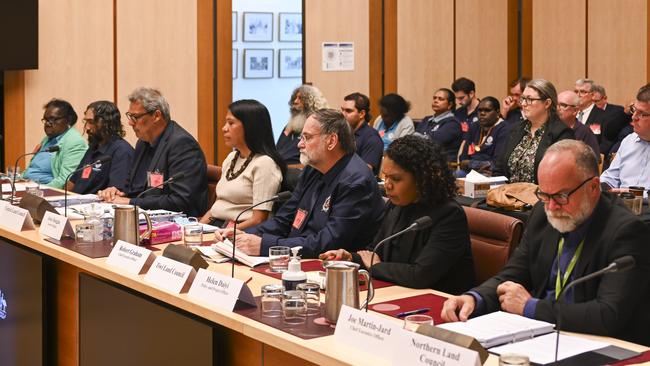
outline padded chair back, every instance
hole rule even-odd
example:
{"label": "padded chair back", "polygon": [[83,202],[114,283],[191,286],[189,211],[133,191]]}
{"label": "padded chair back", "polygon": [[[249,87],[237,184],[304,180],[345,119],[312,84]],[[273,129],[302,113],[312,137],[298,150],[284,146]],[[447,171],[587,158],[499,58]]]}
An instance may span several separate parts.
{"label": "padded chair back", "polygon": [[518,244],[521,238],[523,229],[523,222],[518,219],[505,215],[481,209],[469,207],[463,207],[467,217],[472,249],[475,271],[476,283],[480,284],[491,277],[497,274],[507,262],[510,256]]}
{"label": "padded chair back", "polygon": [[222,168],[219,166],[208,164],[207,167],[208,191],[208,209],[212,207],[216,199],[216,186],[221,176]]}

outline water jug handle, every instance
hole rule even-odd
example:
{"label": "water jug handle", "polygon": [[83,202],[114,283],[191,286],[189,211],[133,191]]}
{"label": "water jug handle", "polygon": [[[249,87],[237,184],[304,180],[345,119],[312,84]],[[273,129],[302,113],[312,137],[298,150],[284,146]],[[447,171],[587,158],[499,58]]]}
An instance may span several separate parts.
{"label": "water jug handle", "polygon": [[145,218],[147,226],[147,230],[141,234],[139,238],[141,242],[144,239],[150,238],[149,237],[152,231],[152,222],[148,213],[144,211],[142,212]]}
{"label": "water jug handle", "polygon": [[362,309],[367,308],[367,307],[374,297],[374,288],[371,281],[369,273],[365,270],[361,269],[363,270],[359,270],[359,274],[364,277],[366,282],[368,285],[368,294],[367,298],[361,306],[360,309]]}

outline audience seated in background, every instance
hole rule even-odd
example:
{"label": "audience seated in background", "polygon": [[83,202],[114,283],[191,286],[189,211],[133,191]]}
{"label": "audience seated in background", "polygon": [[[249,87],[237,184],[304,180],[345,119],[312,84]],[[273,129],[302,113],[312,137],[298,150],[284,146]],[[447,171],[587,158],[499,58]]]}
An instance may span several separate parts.
{"label": "audience seated in background", "polygon": [[478,123],[472,125],[463,144],[463,147],[459,159],[459,168],[456,172],[456,177],[463,177],[473,169],[484,175],[491,176],[496,164],[496,160],[499,155],[503,154],[508,135],[509,127],[499,116],[500,105],[496,98],[489,96],[482,99],[477,109],[479,118]]}
{"label": "audience seated in background", "polygon": [[[225,144],[230,148],[234,149],[224,160],[222,164],[222,174],[216,186],[216,201],[200,221],[221,227],[230,226],[241,212],[252,205],[269,199],[278,193],[286,170],[286,166],[276,149],[273,139],[271,119],[267,107],[255,100],[239,100],[229,105],[222,130]],[[242,214],[237,227],[243,229],[259,224],[267,219],[273,207],[273,202],[268,202]]]}
{"label": "audience seated in background", "polygon": [[[24,178],[55,188],[64,188],[65,181],[69,174],[77,168],[88,147],[80,134],[74,127],[78,117],[70,103],[64,100],[52,99],[43,107],[45,109],[42,120],[44,129],[46,135],[32,152],[39,152],[31,160],[23,175]],[[45,152],[45,149],[56,145],[60,148],[58,152]]]}
{"label": "audience seated in background", "polygon": [[579,109],[576,117],[580,123],[589,127],[598,138],[600,143],[601,128],[602,130],[604,112],[594,104],[593,99],[592,87],[594,84],[593,80],[587,79],[578,79],[575,83],[574,91],[579,97],[578,109]]}
{"label": "audience seated in background", "polygon": [[[455,181],[440,147],[415,136],[405,136],[394,141],[387,150],[382,169],[385,180],[386,193],[389,199],[383,221],[374,238],[373,244],[365,250],[353,252],[344,249],[332,250],[320,255],[321,260],[351,260],[372,269],[373,276],[403,286],[415,288],[430,288],[454,294],[462,293],[472,286],[474,279],[474,275],[467,221],[464,211],[454,199],[456,190]],[[404,229],[423,216],[430,216],[434,225],[427,229],[411,232],[385,243],[379,248],[372,264],[371,260],[374,244],[386,237]]]}
{"label": "audience seated in background", "polygon": [[455,98],[457,107],[454,113],[456,119],[460,122],[463,134],[466,134],[469,130],[470,125],[478,122],[477,108],[479,103],[479,100],[476,95],[476,89],[475,84],[472,80],[462,77],[457,79],[452,83],[451,88],[455,94]]}
{"label": "audience seated in background", "polygon": [[563,139],[574,139],[573,130],[560,121],[557,115],[557,92],[552,83],[543,79],[536,79],[529,82],[522,95],[520,101],[526,120],[522,124],[511,126],[508,138],[504,152],[498,158],[493,175],[498,176],[502,175],[507,177],[511,183],[518,182],[524,182],[537,183],[537,168],[546,150],[554,143]]}
{"label": "audience seated in background", "polygon": [[628,135],[622,141],[614,159],[608,169],[601,174],[601,181],[608,186],[605,188],[625,188],[633,186],[650,189],[650,83],[639,89],[632,110],[632,125],[634,132]]}
{"label": "audience seated in background", "polygon": [[383,142],[385,150],[392,141],[400,137],[412,134],[415,132],[413,120],[405,114],[410,110],[410,103],[406,101],[403,97],[397,94],[392,93],[384,96],[379,100],[380,110],[380,116],[374,121],[374,127],[378,132]]}
{"label": "audience seated in background", "polygon": [[301,257],[313,258],[328,250],[343,248],[350,251],[362,249],[370,243],[380,225],[383,214],[383,202],[375,178],[366,164],[355,152],[354,138],[350,127],[339,110],[322,109],[309,116],[305,124],[299,146],[301,153],[301,162],[306,166],[295,189],[291,198],[283,205],[272,219],[246,230],[247,233],[237,234],[235,245],[249,255],[268,255],[268,248],[278,245],[292,247],[302,246]]}
{"label": "audience seated in background", "polygon": [[[161,209],[184,212],[189,216],[199,217],[205,213],[207,202],[207,179],[206,175],[207,165],[204,155],[197,141],[177,123],[171,119],[169,105],[161,93],[156,89],[141,87],[129,95],[129,111],[125,114],[138,139],[133,162],[124,191],[113,187],[98,191],[98,195],[106,202],[137,205],[145,209]],[[184,178],[157,188],[164,181],[179,173],[184,173]],[[148,188],[154,188],[139,198],[136,197]]]}
{"label": "audience seated in background", "polygon": [[452,91],[445,88],[441,88],[434,93],[431,106],[434,114],[423,118],[422,121],[417,124],[416,129],[417,133],[422,134],[442,147],[447,161],[449,162],[457,160],[458,152],[462,141],[463,135],[460,124],[453,113],[455,108],[455,98]]}
{"label": "audience seated in background", "polygon": [[113,186],[120,190],[124,190],[133,159],[134,151],[133,147],[123,138],[125,134],[121,120],[121,115],[117,106],[109,101],[96,101],[87,106],[83,120],[89,147],[76,169],[80,168],[106,156],[112,157],[110,161],[99,166],[88,167],[73,174],[68,183],[68,189],[73,192],[82,194],[95,193],[100,190]]}
{"label": "audience seated in background", "polygon": [[[650,228],[621,203],[617,197],[600,191],[597,159],[590,147],[580,141],[566,140],[549,147],[539,167],[539,186],[537,194],[541,201],[533,209],[521,242],[501,272],[464,295],[452,297],[445,302],[441,316],[446,321],[465,321],[470,317],[500,310],[553,323],[561,320],[562,330],[610,336],[650,345],[650,334],[647,329],[650,319],[646,306],[650,298],[650,248],[647,244]],[[568,283],[607,266],[614,260],[627,255],[635,257],[636,265],[630,270],[607,274],[577,285],[564,293],[560,312],[557,297]]]}
{"label": "audience seated in background", "polygon": [[508,126],[515,124],[523,123],[525,119],[524,115],[519,103],[520,102],[520,98],[527,84],[531,79],[526,77],[521,77],[510,84],[510,95],[504,99],[501,105],[500,113],[502,118],[503,118]]}
{"label": "audience seated in background", "polygon": [[303,127],[306,120],[309,115],[317,110],[328,107],[327,102],[320,90],[313,86],[304,84],[298,87],[292,92],[290,99],[288,103],[290,108],[290,119],[278,139],[276,144],[277,150],[284,161],[290,168],[302,168],[300,161],[300,153],[297,146],[299,142]]}
{"label": "audience seated in background", "polygon": [[354,133],[357,155],[363,159],[376,176],[379,172],[383,154],[383,143],[377,131],[367,124],[371,121],[370,108],[370,102],[367,96],[361,93],[355,92],[344,97],[341,110],[346,120],[350,125]]}
{"label": "audience seated in background", "polygon": [[624,106],[609,103],[605,88],[601,85],[594,84],[592,87],[592,100],[596,106],[604,111],[602,118],[600,149],[600,153],[607,155],[616,151],[612,149],[615,144],[619,143],[627,134],[631,133],[631,129],[625,129],[630,126],[631,119],[631,115],[625,112]]}
{"label": "audience seated in background", "polygon": [[588,126],[584,125],[578,121],[576,117],[578,112],[579,97],[576,93],[570,90],[562,91],[558,96],[558,115],[561,121],[563,122],[574,131],[575,139],[582,141],[592,148],[597,157],[601,156],[598,141],[596,137]]}

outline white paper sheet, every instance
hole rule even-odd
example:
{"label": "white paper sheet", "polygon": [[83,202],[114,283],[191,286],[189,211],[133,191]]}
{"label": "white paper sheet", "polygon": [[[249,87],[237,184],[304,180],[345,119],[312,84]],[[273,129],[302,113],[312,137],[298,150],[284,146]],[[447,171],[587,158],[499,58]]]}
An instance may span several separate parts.
{"label": "white paper sheet", "polygon": [[[547,364],[555,361],[556,332],[548,334],[524,341],[504,345],[492,348],[489,351],[498,355],[506,353],[513,353],[527,355],[532,363],[543,364]],[[560,334],[558,360],[560,360],[583,353],[607,347],[610,344],[562,334]]]}

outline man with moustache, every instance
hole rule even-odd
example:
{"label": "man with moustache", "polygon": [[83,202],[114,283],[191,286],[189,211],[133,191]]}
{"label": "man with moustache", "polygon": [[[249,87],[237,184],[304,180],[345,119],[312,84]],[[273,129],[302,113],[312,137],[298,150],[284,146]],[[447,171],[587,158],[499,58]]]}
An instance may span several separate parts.
{"label": "man with moustache", "polygon": [[305,168],[291,198],[284,204],[273,218],[259,225],[246,229],[246,233],[238,234],[236,238],[236,246],[247,254],[267,256],[269,248],[273,246],[302,247],[301,254],[302,258],[316,258],[325,251],[342,248],[352,252],[365,248],[373,238],[382,220],[384,203],[381,197],[375,177],[365,163],[355,152],[354,140],[351,129],[341,112],[333,109],[321,109],[310,115],[305,123],[298,146],[300,150],[300,158]]}
{"label": "man with moustache", "polygon": [[354,133],[357,155],[363,159],[376,176],[378,174],[383,155],[383,143],[379,134],[376,130],[367,124],[372,119],[369,111],[370,103],[369,98],[363,94],[357,92],[344,96],[344,100],[341,106],[341,110],[346,120]]}
{"label": "man with moustache", "polygon": [[[185,213],[189,216],[201,217],[207,209],[207,179],[206,175],[207,165],[204,155],[197,141],[175,121],[171,120],[169,105],[161,92],[153,88],[141,87],[129,95],[129,111],[125,113],[138,139],[136,144],[133,162],[124,191],[113,186],[97,192],[104,202],[137,205],[144,209],[161,209]],[[166,180],[181,173],[185,176],[171,184],[161,184]],[[136,197],[149,188],[153,188],[141,197]]]}
{"label": "man with moustache", "polygon": [[113,186],[122,191],[124,190],[133,159],[134,149],[123,137],[125,133],[120,118],[120,112],[116,105],[109,101],[97,101],[88,105],[84,114],[84,128],[87,135],[89,148],[79,164],[79,169],[103,157],[110,156],[111,160],[101,166],[89,166],[73,174],[68,183],[68,190],[81,194],[95,193],[100,190]]}
{"label": "man with moustache", "polygon": [[[650,298],[650,248],[647,244],[650,228],[629,211],[616,196],[601,192],[598,175],[597,159],[590,147],[579,140],[562,140],[550,146],[539,166],[537,195],[540,201],[533,209],[521,242],[501,272],[481,285],[460,296],[451,297],[444,303],[441,315],[445,321],[465,321],[470,317],[500,310],[557,324],[560,316],[563,330],[616,337],[648,345],[650,337],[647,327],[650,322],[650,313],[644,309]],[[633,256],[636,264],[631,270],[607,274],[575,286],[564,293],[560,313],[557,297],[571,281],[606,267],[613,261],[627,255]]]}

